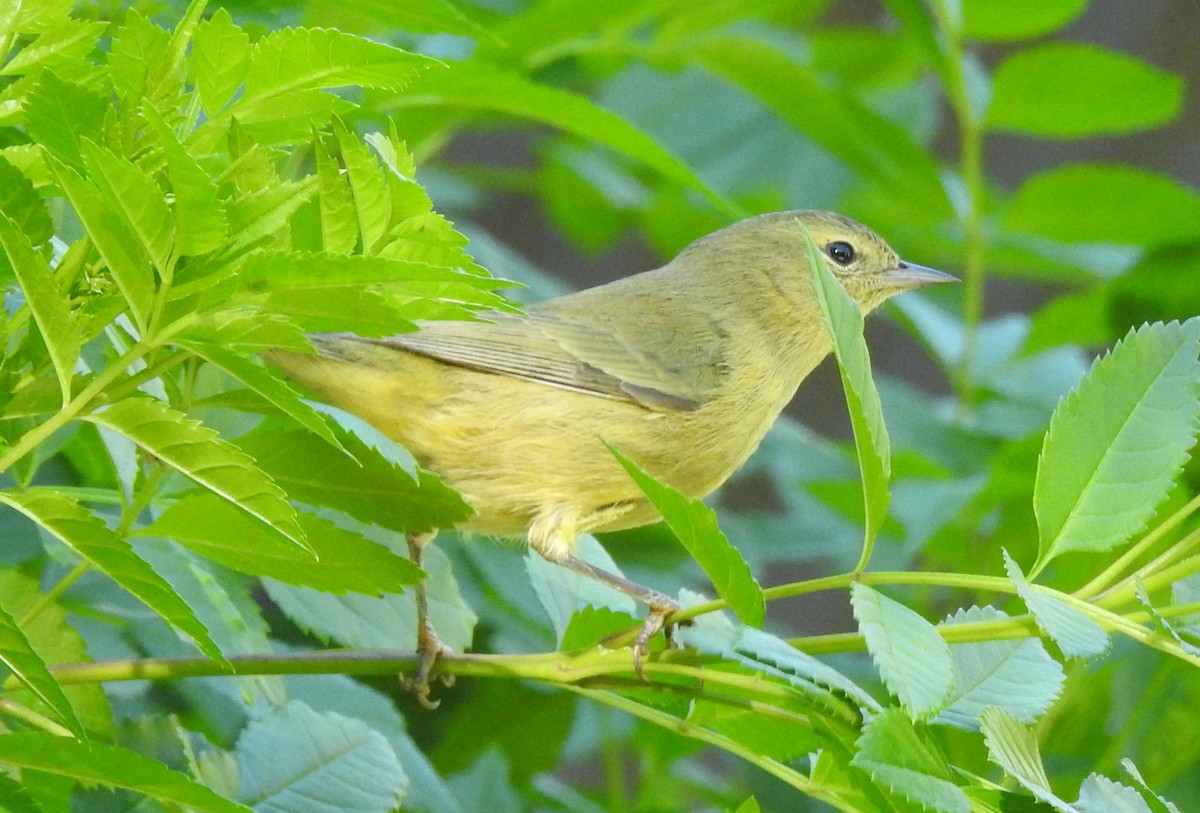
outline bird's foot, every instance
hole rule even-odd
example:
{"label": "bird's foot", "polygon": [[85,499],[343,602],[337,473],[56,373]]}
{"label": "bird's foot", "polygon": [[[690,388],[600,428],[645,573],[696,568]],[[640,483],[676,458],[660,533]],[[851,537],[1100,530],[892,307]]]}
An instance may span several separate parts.
{"label": "bird's foot", "polygon": [[648,643],[659,631],[663,632],[668,650],[673,647],[672,624],[666,623],[666,619],[673,613],[681,609],[680,604],[659,593],[652,602],[648,602],[649,613],[643,625],[633,642],[633,663],[635,672],[642,681],[646,681],[642,666],[642,658],[648,654]]}
{"label": "bird's foot", "polygon": [[[412,693],[421,706],[431,710],[439,707],[441,701],[430,699],[431,688],[430,680],[438,661],[443,655],[452,654],[452,650],[441,641],[433,627],[426,621],[418,626],[417,652],[421,658],[417,672],[411,677],[403,678],[402,682],[406,690]],[[455,678],[452,674],[443,673],[435,677],[446,687],[453,686]]]}

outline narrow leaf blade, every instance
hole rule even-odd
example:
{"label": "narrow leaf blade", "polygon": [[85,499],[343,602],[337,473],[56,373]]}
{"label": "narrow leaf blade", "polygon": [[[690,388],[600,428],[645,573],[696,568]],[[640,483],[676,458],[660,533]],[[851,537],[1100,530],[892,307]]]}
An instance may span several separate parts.
{"label": "narrow leaf blade", "polygon": [[62,722],[78,737],[86,736],[83,727],[70,702],[43,660],[34,650],[16,620],[3,606],[3,596],[0,596],[0,661],[35,695],[51,708]]}

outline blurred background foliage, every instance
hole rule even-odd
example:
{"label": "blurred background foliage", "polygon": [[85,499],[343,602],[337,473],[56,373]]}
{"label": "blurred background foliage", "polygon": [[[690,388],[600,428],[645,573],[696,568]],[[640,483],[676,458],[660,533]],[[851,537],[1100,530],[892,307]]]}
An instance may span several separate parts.
{"label": "blurred background foliage", "polygon": [[[1079,381],[1094,354],[1143,321],[1185,319],[1200,312],[1200,48],[1200,7],[1190,0],[882,0],[405,0],[314,0],[295,2],[221,2],[252,38],[287,25],[334,26],[440,58],[451,67],[422,75],[400,92],[361,91],[341,114],[360,129],[386,131],[389,119],[416,158],[417,178],[469,242],[472,257],[495,275],[527,284],[513,298],[528,301],[654,267],[695,238],[744,214],[791,208],[831,208],[871,225],[906,258],[964,277],[958,289],[904,295],[868,324],[868,335],[895,456],[892,511],[871,568],[1003,574],[1002,547],[1027,565],[1036,555],[1037,533],[1030,497],[1041,440],[1056,401]],[[410,733],[441,780],[408,762],[412,810],[656,810],[732,808],[753,792],[763,810],[821,810],[757,770],[621,713],[534,685],[461,679],[435,715],[398,696]],[[722,526],[766,586],[848,569],[858,558],[863,507],[836,370],[828,363],[809,382],[751,462],[714,499]],[[1073,788],[1092,770],[1116,775],[1120,758],[1132,756],[1151,785],[1186,809],[1200,809],[1200,743],[1189,735],[1200,696],[1200,671],[1118,639],[1116,654],[1090,662],[1070,661],[1064,696],[1037,728],[1055,780]],[[517,547],[453,540],[438,541],[478,622],[472,651],[520,653],[555,646]],[[631,578],[664,589],[705,586],[702,573],[657,525],[600,540]],[[811,636],[854,629],[845,594],[838,592],[771,603],[767,628],[783,636]],[[237,729],[216,698],[237,689],[213,679],[172,687],[219,742]],[[914,587],[903,599],[933,620],[974,598]],[[1067,590],[1079,586],[1094,566],[1078,553],[1056,561],[1042,580]],[[277,636],[302,645],[296,610],[275,594],[267,616]],[[137,4],[151,18],[172,27],[184,4]],[[115,2],[77,5],[77,14],[108,20],[124,12]],[[289,680],[289,692],[349,692],[345,684]],[[1192,470],[1161,511],[1177,509],[1197,490]],[[871,673],[866,657],[843,655],[838,665],[865,682]],[[981,747],[951,730],[940,744],[952,755]]]}

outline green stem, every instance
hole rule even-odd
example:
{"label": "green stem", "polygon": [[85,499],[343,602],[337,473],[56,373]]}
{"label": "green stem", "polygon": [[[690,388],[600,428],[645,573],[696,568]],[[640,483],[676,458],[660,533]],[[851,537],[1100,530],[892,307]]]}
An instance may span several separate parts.
{"label": "green stem", "polygon": [[[1092,580],[1074,593],[1078,598],[1089,599],[1104,591],[1116,578],[1121,573],[1163,537],[1200,508],[1200,495],[1197,495],[1135,544]],[[1193,532],[1166,553],[1172,553],[1176,549],[1190,542],[1197,532]]]}
{"label": "green stem", "polygon": [[0,473],[4,472],[61,428],[80,416],[106,388],[124,373],[128,366],[148,352],[150,346],[139,342],[129,349],[112,364],[95,377],[89,385],[52,417],[27,432],[4,454],[0,458]]}
{"label": "green stem", "polygon": [[87,560],[82,560],[68,573],[51,588],[38,596],[18,621],[18,627],[24,626],[29,623],[49,605],[55,602],[66,590],[91,569],[91,562]]}
{"label": "green stem", "polygon": [[4,714],[23,721],[33,726],[58,736],[73,737],[71,731],[54,721],[22,705],[5,698],[0,698],[0,714]]}

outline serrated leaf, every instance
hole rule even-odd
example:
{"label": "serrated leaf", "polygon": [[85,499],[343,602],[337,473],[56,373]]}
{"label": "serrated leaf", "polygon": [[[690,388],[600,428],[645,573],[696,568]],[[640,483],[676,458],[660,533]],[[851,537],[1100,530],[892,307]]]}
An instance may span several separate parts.
{"label": "serrated leaf", "polygon": [[211,118],[228,103],[245,78],[250,58],[249,36],[234,23],[228,11],[219,7],[212,15],[197,26],[193,39],[192,68],[196,85],[204,111]]}
{"label": "serrated leaf", "polygon": [[857,706],[874,711],[881,709],[878,702],[867,692],[847,676],[823,661],[792,646],[782,639],[764,631],[736,625],[723,616],[714,614],[694,619],[692,625],[679,628],[675,634],[682,644],[741,663],[748,668],[785,681],[811,695],[819,697],[825,694],[825,689],[834,689],[853,699]]}
{"label": "serrated leaf", "polygon": [[286,232],[291,218],[317,191],[317,181],[315,177],[310,176],[298,181],[273,184],[253,193],[235,199],[228,208],[229,234],[233,237],[224,250],[231,254]]}
{"label": "serrated leaf", "polygon": [[167,176],[170,182],[173,196],[172,210],[179,253],[183,256],[196,256],[219,248],[228,237],[228,224],[224,203],[220,196],[216,185],[200,165],[184,147],[156,109],[144,103],[140,113],[149,124],[166,160]]}
{"label": "serrated leaf", "polygon": [[765,617],[765,599],[745,560],[718,527],[715,512],[700,500],[689,499],[674,488],[659,481],[614,447],[608,446],[610,450],[653,505],[682,544],[710,578],[719,596],[727,601],[731,610],[745,623],[752,626],[761,626]]}
{"label": "serrated leaf", "polygon": [[244,452],[220,438],[215,431],[156,400],[135,396],[116,403],[101,412],[88,416],[88,420],[126,437],[158,459],[277,531],[303,549],[309,549],[297,521],[295,511],[287,501],[284,492]]}
{"label": "serrated leaf", "polygon": [[[413,303],[395,304],[390,299],[374,291],[343,286],[315,291],[301,289],[276,291],[265,296],[262,302],[262,309],[286,316],[304,330],[311,333],[350,332],[362,337],[384,337],[417,330]],[[413,301],[418,304],[429,301],[420,299]]]}
{"label": "serrated leaf", "polygon": [[190,637],[208,657],[223,663],[224,658],[205,627],[198,621],[189,607],[171,590],[169,585],[143,560],[137,555],[127,541],[108,528],[96,517],[72,499],[53,490],[40,488],[17,492],[0,492],[0,501],[24,514],[143,602],[155,612]]}
{"label": "serrated leaf", "polygon": [[1179,808],[1156,793],[1149,788],[1135,764],[1129,758],[1123,758],[1120,763],[1133,780],[1140,795],[1154,813],[1180,813]]}
{"label": "serrated leaf", "polygon": [[[1015,51],[1000,63],[993,77],[991,98],[985,122],[996,130],[1023,133],[1049,138],[1071,139],[1089,136],[1120,134],[1158,127],[1176,118],[1183,100],[1184,83],[1180,77],[1154,67],[1130,55],[1083,43],[1054,42]],[[1111,103],[1115,94],[1119,94],[1120,104]]]}
{"label": "serrated leaf", "polygon": [[[304,587],[294,587],[268,579],[263,582],[268,595],[295,624],[322,639],[357,648],[393,651],[411,651],[416,649],[416,608],[412,591],[374,596],[351,594],[338,596]],[[453,650],[469,649],[477,618],[462,596],[445,554],[434,545],[425,549],[422,562],[428,599],[429,619],[442,642]]]}
{"label": "serrated leaf", "polygon": [[[568,628],[575,623],[580,611],[590,609],[605,609],[620,617],[631,618],[637,610],[637,604],[632,598],[608,585],[550,561],[531,550],[525,555],[525,566],[534,592],[542,608],[550,620],[561,649],[567,652],[566,637]],[[618,565],[592,535],[581,535],[576,541],[575,555],[587,563],[619,576],[623,575]]]}
{"label": "serrated leaf", "polygon": [[55,178],[100,254],[129,306],[134,321],[143,332],[146,328],[155,292],[153,272],[149,258],[138,239],[120,213],[112,208],[98,189],[68,166],[51,158],[49,163]]}
{"label": "serrated leaf", "polygon": [[306,428],[335,447],[340,448],[337,440],[325,422],[315,410],[302,400],[298,392],[277,372],[232,351],[225,345],[203,342],[180,342],[180,344],[215,366],[223,370],[251,389]]}
{"label": "serrated leaf", "polygon": [[[4,607],[11,615],[22,620],[22,629],[32,648],[43,662],[50,665],[85,662],[92,660],[82,637],[67,621],[68,613],[58,601],[49,601],[37,581],[25,576],[14,569],[0,570],[0,595],[4,596]],[[113,712],[103,688],[97,683],[62,685],[62,690],[86,730],[93,736],[103,739],[113,737]],[[12,694],[15,701],[33,704],[35,695],[16,689]]]}
{"label": "serrated leaf", "polygon": [[888,486],[891,470],[890,443],[883,417],[880,399],[871,374],[869,353],[863,333],[864,319],[858,304],[847,294],[802,224],[798,220],[796,226],[804,233],[811,280],[826,328],[830,335],[848,407],[863,486],[865,525],[863,550],[856,571],[866,568],[875,540],[886,518],[890,500]]}
{"label": "serrated leaf", "polygon": [[88,88],[61,78],[53,71],[43,70],[22,104],[22,111],[29,138],[60,160],[77,167],[82,163],[78,142],[82,136],[95,134],[101,129],[105,113],[110,109],[109,100]]}
{"label": "serrated leaf", "polygon": [[280,535],[214,495],[202,494],[186,497],[169,506],[153,524],[138,533],[148,535],[159,535],[175,540],[189,549],[230,569],[250,575],[271,578],[284,583],[339,594],[354,592],[370,595],[401,592],[421,579],[422,573],[412,562],[393,553],[387,548],[312,514],[301,512],[297,519],[314,554],[308,555]]}
{"label": "serrated leaf", "polygon": [[565,652],[594,647],[609,637],[628,630],[638,622],[629,613],[614,611],[608,607],[587,605],[573,614],[561,634],[560,649]]}
{"label": "serrated leaf", "polygon": [[914,719],[927,719],[938,713],[950,699],[955,686],[955,674],[949,648],[935,627],[914,611],[859,582],[851,584],[851,599],[854,615],[872,657],[886,686],[901,702]]}
{"label": "serrated leaf", "polygon": [[1011,715],[999,709],[987,708],[981,716],[981,727],[990,760],[1038,798],[1063,813],[1078,813],[1076,809],[1054,795],[1042,764],[1038,743],[1034,734]]}
{"label": "serrated leaf", "polygon": [[864,727],[851,764],[869,773],[873,780],[906,799],[921,805],[923,809],[953,813],[970,813],[972,806],[964,791],[952,781],[953,774],[945,758],[937,748],[922,738],[907,715],[900,709],[892,708],[877,714]]}
{"label": "serrated leaf", "polygon": [[9,813],[45,813],[44,808],[37,804],[23,785],[6,775],[0,775],[0,808],[4,809]]}
{"label": "serrated leaf", "polygon": [[[390,813],[397,808],[409,783],[392,748],[381,734],[360,721],[330,712],[316,712],[300,701],[291,701],[262,718],[251,722],[241,734],[236,747],[240,779],[238,798],[258,810],[283,811],[312,810],[316,800],[336,798],[336,809],[365,813]],[[328,808],[329,804],[321,801],[320,808]],[[334,788],[337,797],[328,796]]]}
{"label": "serrated leaf", "polygon": [[1003,550],[1006,572],[1016,588],[1019,596],[1033,615],[1039,627],[1047,633],[1068,657],[1091,658],[1104,653],[1109,648],[1109,637],[1105,630],[1085,615],[1051,595],[1034,590],[1015,561]]}
{"label": "serrated leaf", "polygon": [[85,742],[34,731],[26,731],[0,736],[0,763],[11,767],[44,772],[73,779],[80,782],[127,789],[167,804],[183,805],[207,813],[250,813],[249,808],[223,798],[204,786],[154,760],[127,749],[94,741]]}
{"label": "serrated leaf", "polygon": [[81,341],[77,325],[71,314],[66,296],[59,288],[52,271],[42,256],[36,253],[16,222],[0,211],[0,245],[5,253],[21,287],[27,303],[48,350],[57,376],[64,405],[71,399],[74,369],[80,353]]}
{"label": "serrated leaf", "polygon": [[[67,18],[58,20],[53,26],[41,32],[36,39],[21,49],[0,67],[0,76],[32,75],[44,67],[53,68],[71,64],[85,57],[91,52],[100,36],[104,33],[108,26],[106,22],[91,22]],[[0,19],[0,30],[6,29]]]}
{"label": "serrated leaf", "polygon": [[335,432],[340,445],[353,456],[347,456],[305,430],[282,431],[259,430],[242,437],[240,443],[295,499],[336,509],[363,521],[404,532],[450,527],[470,514],[470,510],[460,496],[429,472],[418,470],[416,478],[386,460],[375,450],[344,430]]}
{"label": "serrated leaf", "polygon": [[345,176],[350,188],[357,218],[357,225],[364,253],[373,254],[383,240],[392,221],[392,203],[382,168],[355,131],[349,128],[340,117],[334,117],[332,128],[341,164],[345,169]]}
{"label": "serrated leaf", "polygon": [[[993,706],[1003,709],[1024,723],[1032,723],[1051,706],[1060,694],[1065,678],[1061,665],[1048,655],[1039,639],[1016,639],[950,644],[950,652],[957,677],[956,689],[947,706],[934,722],[946,723],[970,730],[978,730],[980,716],[985,707]],[[1009,616],[991,607],[972,607],[955,612],[939,626],[1003,619]]]}
{"label": "serrated leaf", "polygon": [[48,211],[30,178],[2,155],[0,155],[0,211],[15,222],[30,244],[37,246],[45,244],[54,232],[54,227]]}
{"label": "serrated leaf", "polygon": [[82,138],[80,146],[82,155],[89,177],[103,197],[108,210],[121,216],[128,232],[137,238],[141,247],[164,279],[169,279],[169,264],[174,235],[173,218],[159,186],[144,170],[109,150],[98,146],[88,138]]}
{"label": "serrated leaf", "polygon": [[670,180],[700,193],[722,211],[740,214],[740,209],[697,177],[695,173],[637,128],[583,96],[537,83],[501,67],[475,62],[454,63],[448,70],[429,72],[415,81],[395,101],[398,106],[462,107],[494,111],[545,123],[593,142],[603,144],[655,170]]}
{"label": "serrated leaf", "polygon": [[1153,324],[1133,330],[1108,354],[1096,361],[1085,380],[1057,406],[1043,444],[1034,489],[1034,506],[1040,537],[1037,570],[1065,551],[1107,551],[1125,542],[1144,526],[1168,491],[1195,442],[1200,409],[1196,388],[1200,375],[1200,318],[1183,323]]}
{"label": "serrated leaf", "polygon": [[307,290],[316,293],[332,288],[377,285],[395,286],[402,293],[405,283],[458,283],[487,290],[507,285],[505,281],[465,273],[455,268],[377,256],[323,254],[283,251],[262,251],[249,255],[238,271],[242,286],[251,293],[290,290]]}
{"label": "serrated leaf", "polygon": [[1077,807],[1081,813],[1154,813],[1137,790],[1120,784],[1102,775],[1091,773],[1082,783]]}
{"label": "serrated leaf", "polygon": [[168,31],[150,21],[135,8],[128,11],[113,36],[112,44],[107,56],[111,77],[119,93],[131,99],[147,95],[147,91],[163,78],[168,69],[167,60],[171,37]]}
{"label": "serrated leaf", "polygon": [[[332,254],[349,254],[358,243],[358,215],[348,173],[344,174],[336,156],[332,152],[332,147],[326,140],[317,138],[314,145],[315,168],[319,183],[318,201],[319,201],[323,251]],[[340,121],[335,121],[335,128],[339,125]]]}
{"label": "serrated leaf", "polygon": [[27,688],[53,710],[58,718],[79,738],[86,737],[83,726],[63,690],[48,668],[45,662],[34,650],[24,632],[18,625],[16,619],[6,610],[4,594],[0,594],[0,662]]}

